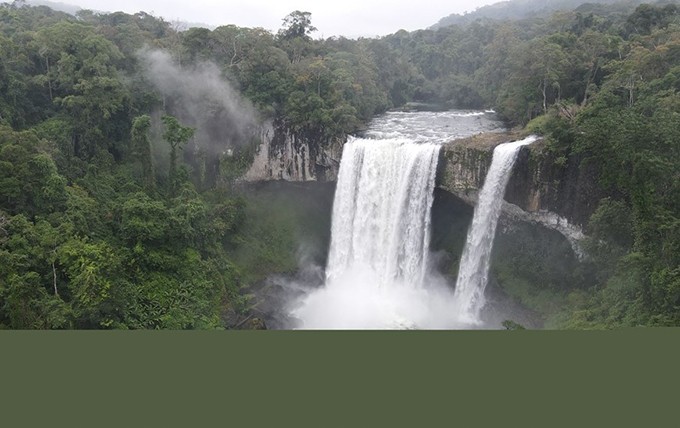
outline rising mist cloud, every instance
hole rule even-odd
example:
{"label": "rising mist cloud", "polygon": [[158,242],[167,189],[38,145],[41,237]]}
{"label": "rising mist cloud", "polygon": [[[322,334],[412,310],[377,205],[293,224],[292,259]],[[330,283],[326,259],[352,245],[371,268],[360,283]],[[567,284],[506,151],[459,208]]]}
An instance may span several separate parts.
{"label": "rising mist cloud", "polygon": [[179,118],[183,124],[196,128],[195,136],[190,149],[199,150],[211,155],[221,155],[229,148],[245,144],[251,141],[252,136],[259,123],[255,109],[249,101],[241,96],[223,77],[218,66],[213,63],[205,62],[190,66],[179,66],[167,51],[145,48],[137,52],[144,77],[153,85],[163,98],[164,108],[166,112]]}

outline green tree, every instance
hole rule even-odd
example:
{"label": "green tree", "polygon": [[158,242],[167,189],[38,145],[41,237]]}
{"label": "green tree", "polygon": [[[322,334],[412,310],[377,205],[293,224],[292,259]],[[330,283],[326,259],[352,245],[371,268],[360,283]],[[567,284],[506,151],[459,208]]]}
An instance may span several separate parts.
{"label": "green tree", "polygon": [[283,26],[279,32],[279,37],[283,39],[293,39],[297,38],[306,39],[310,39],[309,35],[317,30],[311,23],[311,12],[302,12],[297,10],[292,12],[283,19]]}
{"label": "green tree", "polygon": [[278,41],[280,42],[281,48],[287,52],[290,60],[294,64],[299,62],[314,50],[314,44],[309,35],[317,29],[311,25],[311,12],[306,12],[294,11],[283,19],[284,25],[278,33]]}
{"label": "green tree", "polygon": [[170,144],[170,167],[169,174],[170,186],[172,193],[178,188],[177,162],[177,152],[182,149],[183,145],[193,137],[195,131],[193,128],[182,126],[176,118],[168,115],[163,115],[162,120],[166,128],[162,137]]}
{"label": "green tree", "polygon": [[78,23],[60,22],[39,31],[36,36],[36,42],[45,61],[43,76],[50,99],[66,113],[71,120],[75,134],[73,138],[74,151],[77,155],[93,157],[98,149],[109,149],[102,146],[107,139],[118,135],[116,115],[124,110],[127,98],[127,93],[118,75],[116,63],[124,58],[115,45],[95,31],[92,27]]}
{"label": "green tree", "polygon": [[140,159],[142,171],[142,180],[146,189],[153,189],[155,186],[155,175],[152,161],[150,141],[148,135],[149,130],[151,126],[151,118],[147,115],[143,115],[134,119],[132,126],[131,133],[133,152]]}

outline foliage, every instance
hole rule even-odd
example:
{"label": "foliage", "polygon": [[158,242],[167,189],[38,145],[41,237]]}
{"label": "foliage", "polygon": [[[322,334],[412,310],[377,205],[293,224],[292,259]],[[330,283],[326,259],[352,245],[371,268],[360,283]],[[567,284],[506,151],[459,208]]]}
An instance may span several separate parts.
{"label": "foliage", "polygon": [[311,25],[311,12],[303,12],[296,10],[283,19],[284,27],[280,30],[279,35],[282,39],[309,38],[309,34],[317,30],[314,26]]}
{"label": "foliage", "polygon": [[[310,143],[310,150],[359,130],[366,121],[386,110],[415,100],[460,108],[493,107],[508,124],[524,126],[545,136],[558,164],[578,161],[595,167],[606,194],[589,223],[587,249],[598,273],[590,276],[578,271],[551,273],[520,255],[495,268],[499,278],[515,296],[569,327],[597,328],[627,325],[679,325],[680,319],[680,20],[676,4],[642,5],[632,2],[613,7],[591,4],[550,15],[548,9],[527,18],[524,7],[509,21],[485,8],[488,18],[459,20],[453,25],[368,39],[314,39],[310,13],[296,11],[287,16],[279,33],[233,26],[182,31],[149,14],[79,12],[77,18],[42,7],[0,4],[0,326],[16,328],[222,328],[219,314],[224,305],[242,304],[239,289],[273,272],[290,272],[296,268],[294,249],[300,212],[284,207],[272,214],[271,202],[237,197],[232,186],[254,158],[256,138],[234,134],[227,143],[229,150],[199,151],[192,144],[193,127],[179,113],[181,100],[164,97],[145,79],[138,52],[144,46],[165,49],[182,68],[213,62],[227,80],[252,102],[260,115]],[[215,177],[203,181],[208,166]],[[528,248],[537,259],[543,249]]]}
{"label": "foliage", "polygon": [[525,330],[526,328],[520,324],[515,322],[511,320],[507,320],[503,321],[502,326],[507,330]]}
{"label": "foliage", "polygon": [[195,129],[188,127],[182,126],[176,118],[165,114],[161,119],[166,128],[163,134],[163,138],[167,141],[170,146],[170,169],[168,175],[172,191],[174,192],[180,184],[177,169],[177,151],[182,149],[184,144],[185,144],[191,139],[194,134]]}

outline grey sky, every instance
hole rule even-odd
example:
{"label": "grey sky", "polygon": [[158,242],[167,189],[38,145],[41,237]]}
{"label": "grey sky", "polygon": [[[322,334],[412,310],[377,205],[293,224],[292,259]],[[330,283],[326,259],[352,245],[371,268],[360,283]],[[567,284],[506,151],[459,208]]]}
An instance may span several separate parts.
{"label": "grey sky", "polygon": [[163,18],[169,21],[179,20],[187,22],[204,23],[212,26],[231,24],[247,27],[262,27],[274,32],[278,31],[285,16],[295,10],[312,12],[312,23],[320,30],[314,35],[316,38],[342,35],[348,37],[385,35],[404,29],[409,31],[428,27],[449,14],[471,11],[481,6],[498,2],[499,0],[291,0],[111,0],[54,0],[79,6],[83,8],[112,12],[119,10],[129,13],[134,13],[141,10]]}

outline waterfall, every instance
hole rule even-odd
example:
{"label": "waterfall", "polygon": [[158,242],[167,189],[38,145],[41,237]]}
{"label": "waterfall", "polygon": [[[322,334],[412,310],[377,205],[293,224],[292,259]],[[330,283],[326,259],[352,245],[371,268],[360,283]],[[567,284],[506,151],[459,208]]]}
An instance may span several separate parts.
{"label": "waterfall", "polygon": [[353,139],[345,145],[339,173],[332,215],[331,244],[327,269],[327,280],[334,280],[349,268],[363,267],[369,269],[378,275],[380,285],[384,286],[395,280],[402,280],[416,287],[422,286],[429,250],[430,212],[433,200],[433,190],[440,145],[429,143],[413,143],[405,139],[374,140],[370,139]]}
{"label": "waterfall", "polygon": [[505,190],[518,153],[521,147],[532,143],[538,138],[531,136],[523,140],[499,145],[495,148],[491,165],[480,193],[461,259],[454,297],[455,310],[462,321],[473,323],[480,323],[480,312],[484,304],[484,290],[487,285],[491,252],[497,224],[499,218]]}
{"label": "waterfall", "polygon": [[330,250],[324,287],[307,296],[294,314],[303,321],[302,328],[410,328],[427,326],[427,319],[434,306],[440,305],[426,285],[430,236],[430,217],[440,145],[432,142],[416,142],[407,138],[369,139],[351,138],[344,146],[333,207]]}

